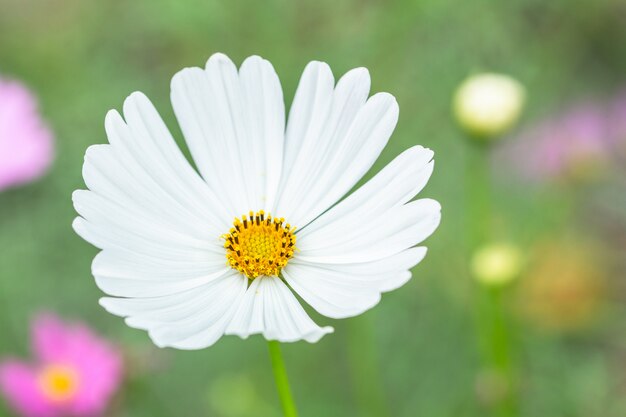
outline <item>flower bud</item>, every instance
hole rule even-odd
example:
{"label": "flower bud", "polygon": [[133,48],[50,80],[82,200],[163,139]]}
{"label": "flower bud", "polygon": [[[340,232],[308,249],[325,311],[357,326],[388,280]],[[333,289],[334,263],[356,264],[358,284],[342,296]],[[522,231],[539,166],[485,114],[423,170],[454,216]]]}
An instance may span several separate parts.
{"label": "flower bud", "polygon": [[503,134],[514,125],[519,118],[524,105],[525,97],[524,87],[517,81],[509,76],[491,73],[485,73],[468,77],[460,86],[455,95],[453,105],[454,114],[460,126],[470,135],[484,139],[493,139]]}
{"label": "flower bud", "polygon": [[501,243],[487,245],[478,249],[474,254],[471,261],[471,271],[474,278],[482,284],[490,286],[502,286],[512,281],[520,274],[522,267],[522,255],[519,249],[513,245]]}

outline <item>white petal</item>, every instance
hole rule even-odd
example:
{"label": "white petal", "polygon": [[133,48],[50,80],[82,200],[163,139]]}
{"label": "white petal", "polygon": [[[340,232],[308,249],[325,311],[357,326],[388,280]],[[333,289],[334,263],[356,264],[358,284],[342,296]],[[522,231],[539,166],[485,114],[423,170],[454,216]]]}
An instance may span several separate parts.
{"label": "white petal", "polygon": [[313,266],[302,265],[290,265],[283,270],[283,275],[295,292],[320,313],[332,318],[343,318],[355,316],[375,306],[381,300],[380,292],[369,290],[367,286],[347,279],[343,274]]}
{"label": "white petal", "polygon": [[[248,117],[247,129],[248,143],[242,153],[250,160],[243,165],[248,179],[259,182],[252,189],[258,190],[259,195],[252,196],[254,202],[261,201],[259,207],[269,210],[274,204],[281,174],[283,155],[285,127],[285,113],[282,89],[277,75],[270,62],[257,56],[252,56],[245,60],[241,66],[239,75],[245,103],[245,111]],[[249,209],[256,210],[256,206]]]}
{"label": "white petal", "polygon": [[106,115],[105,126],[110,145],[94,145],[87,150],[83,172],[86,184],[90,190],[122,206],[171,224],[182,231],[192,234],[198,234],[202,239],[207,231],[215,235],[223,232],[229,225],[229,219],[222,205],[206,184],[187,162],[150,102],[146,97],[139,93],[134,93],[125,100],[124,108],[127,123],[113,110]]}
{"label": "white petal", "polygon": [[107,232],[114,231],[116,241],[126,241],[135,237],[145,238],[153,242],[157,242],[173,249],[206,251],[223,254],[222,243],[215,230],[211,235],[211,230],[197,233],[198,236],[193,236],[168,222],[168,218],[162,218],[139,211],[130,207],[124,207],[93,192],[81,190],[77,190],[72,194],[75,209],[88,223],[88,227],[95,229],[103,229]]}
{"label": "white petal", "polygon": [[376,261],[351,264],[316,264],[295,259],[288,264],[283,271],[283,275],[291,287],[308,303],[320,313],[332,318],[342,318],[354,316],[360,314],[376,305],[380,299],[381,292],[389,291],[403,285],[411,276],[409,270],[423,259],[426,252],[426,248],[411,248],[396,255]]}
{"label": "white petal", "polygon": [[[155,182],[162,186],[173,199],[193,214],[195,218],[206,221],[210,219],[212,224],[217,225],[230,219],[224,218],[225,210],[221,204],[218,197],[210,191],[206,184],[189,164],[176,144],[155,108],[146,96],[140,93],[134,93],[124,102],[124,114],[132,139],[121,142],[134,156],[136,161],[145,166]],[[113,142],[119,138],[113,133],[108,139]],[[118,130],[124,126],[118,126]]]}
{"label": "white petal", "polygon": [[[87,149],[83,171],[83,176],[88,188],[93,192],[109,200],[117,203],[130,211],[143,213],[147,219],[157,220],[160,224],[165,224],[190,235],[196,235],[207,231],[217,233],[217,229],[205,218],[198,218],[172,199],[134,160],[116,156],[114,147],[107,145],[93,145]],[[210,208],[206,208],[208,213]]]}
{"label": "white petal", "polygon": [[157,258],[143,257],[113,250],[105,250],[96,256],[92,264],[92,273],[95,277],[96,283],[101,290],[110,295],[122,297],[153,297],[173,294],[201,286],[218,278],[230,271],[223,258],[218,262],[213,263],[203,262],[194,262],[180,263],[181,269],[165,268],[159,269],[158,265],[164,265]]}
{"label": "white petal", "polygon": [[323,243],[342,236],[344,231],[356,228],[361,228],[365,221],[377,222],[388,217],[386,212],[391,208],[405,204],[421,191],[426,184],[432,173],[434,164],[432,151],[419,146],[415,146],[406,150],[386,166],[370,180],[342,201],[315,220],[305,228],[298,231],[298,239],[308,239],[310,246],[315,246],[317,241]]}
{"label": "white petal", "polygon": [[[352,70],[340,80],[330,99],[327,85],[329,77],[324,78],[309,76],[313,71],[306,67],[291,111],[298,117],[289,118],[285,160],[279,203],[274,211],[287,219],[293,224],[301,228],[340,199],[370,168],[386,144],[397,122],[398,106],[393,97],[385,93],[378,93],[365,102],[369,89],[369,75],[365,69]],[[288,152],[292,142],[300,146],[300,153]],[[314,69],[325,66],[310,64]],[[325,89],[316,88],[321,83]]]}
{"label": "white petal", "polygon": [[311,343],[315,343],[326,334],[334,330],[330,327],[321,328],[314,323],[303,309],[295,297],[283,282],[278,277],[257,277],[251,284],[245,296],[227,329],[225,333],[237,335],[245,339],[253,334],[262,334],[268,340],[276,340],[282,342],[294,342],[300,340],[305,340]]}
{"label": "white petal", "polygon": [[420,199],[401,206],[396,206],[389,210],[383,218],[377,218],[373,221],[362,221],[357,228],[346,230],[344,235],[338,231],[337,238],[327,240],[324,244],[310,243],[315,235],[299,239],[297,245],[300,251],[297,255],[298,259],[315,263],[357,263],[378,260],[393,255],[418,244],[432,234],[439,224],[441,216],[439,203],[429,199]]}
{"label": "white petal", "polygon": [[281,190],[285,187],[291,176],[289,173],[295,173],[297,169],[307,165],[308,158],[315,149],[317,141],[320,137],[330,110],[334,86],[334,79],[331,69],[326,63],[314,61],[307,65],[301,77],[289,114],[286,135],[283,170],[281,181]]}
{"label": "white petal", "polygon": [[135,92],[124,103],[125,122],[115,110],[107,114],[105,125],[110,144],[92,146],[87,151],[83,170],[85,181],[90,191],[76,191],[73,196],[75,207],[81,216],[74,221],[74,227],[81,236],[103,250],[93,261],[93,273],[100,288],[110,295],[135,298],[104,298],[101,303],[113,313],[127,317],[130,324],[149,330],[157,345],[193,348],[208,346],[220,337],[246,288],[246,279],[226,266],[224,250],[221,246],[219,235],[228,229],[232,217],[210,188],[185,159],[155,109],[146,97]]}
{"label": "white petal", "polygon": [[290,113],[286,137],[285,167],[281,184],[281,200],[276,212],[290,220],[294,217],[289,203],[313,180],[312,175],[329,156],[327,152],[333,149],[333,142],[342,139],[358,111],[364,105],[369,89],[369,77],[365,69],[356,69],[349,72],[339,81],[336,89],[334,89],[334,80],[330,69],[326,63],[311,62],[303,72]]}
{"label": "white petal", "polygon": [[178,259],[170,260],[157,257],[144,256],[132,253],[115,250],[103,250],[95,257],[92,266],[93,273],[97,274],[115,277],[142,280],[177,280],[202,277],[211,274],[227,265],[225,256],[212,254],[192,262],[186,259]]}
{"label": "white petal", "polygon": [[84,239],[101,249],[113,249],[128,252],[134,254],[177,261],[200,262],[208,257],[212,257],[213,252],[207,248],[202,248],[190,246],[172,244],[168,245],[166,241],[162,240],[151,240],[148,232],[143,236],[126,233],[121,229],[112,225],[108,228],[95,225],[80,217],[74,219],[73,226],[75,231]]}
{"label": "white petal", "polygon": [[343,140],[334,142],[333,149],[328,153],[333,156],[326,159],[311,176],[315,180],[309,182],[309,187],[302,187],[308,191],[297,198],[302,198],[293,217],[293,223],[297,225],[306,225],[338,201],[364,176],[374,163],[384,148],[395,127],[398,115],[398,108],[394,98],[386,93],[379,93],[368,100],[367,104],[360,110]]}
{"label": "white petal", "polygon": [[248,58],[238,73],[234,64],[224,54],[215,54],[208,61],[205,69],[189,68],[182,70],[173,77],[171,96],[173,107],[197,166],[206,181],[219,197],[227,202],[231,219],[248,211],[264,209],[274,198],[280,174],[284,137],[284,107],[280,83],[270,63],[258,57]]}
{"label": "white petal", "polygon": [[151,338],[157,346],[164,347],[168,346],[183,349],[200,349],[211,345],[222,336],[227,325],[242,299],[246,291],[247,279],[234,271],[229,271],[220,278],[194,289],[172,295],[160,297],[127,299],[117,298],[103,298],[100,302],[110,313],[126,317],[129,326],[148,330]]}
{"label": "white petal", "polygon": [[104,250],[95,257],[92,266],[92,272],[100,289],[111,295],[125,297],[152,297],[172,294],[197,287],[223,275],[225,271],[229,270],[223,256],[210,260],[210,258],[200,260],[193,262],[178,260],[173,261],[116,250]]}

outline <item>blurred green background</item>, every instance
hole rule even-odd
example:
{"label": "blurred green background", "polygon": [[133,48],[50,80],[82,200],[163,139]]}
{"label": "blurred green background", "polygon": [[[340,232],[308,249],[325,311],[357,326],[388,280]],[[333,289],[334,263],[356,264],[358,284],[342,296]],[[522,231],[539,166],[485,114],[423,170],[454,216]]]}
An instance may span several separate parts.
{"label": "blurred green background", "polygon": [[[138,89],[150,97],[179,141],[183,140],[169,104],[169,80],[174,73],[185,66],[201,66],[213,52],[225,52],[239,65],[246,56],[257,54],[269,59],[277,70],[289,105],[303,67],[312,59],[328,61],[337,78],[351,67],[366,66],[372,75],[372,91],[388,91],[397,97],[401,111],[396,132],[374,168],[378,169],[407,147],[418,143],[436,150],[436,172],[422,195],[441,201],[444,221],[428,242],[429,254],[406,286],[385,296],[378,307],[358,318],[336,321],[313,315],[317,323],[334,325],[337,331],[313,346],[304,342],[283,346],[291,381],[302,416],[346,417],[483,416],[488,414],[491,385],[485,376],[473,322],[473,282],[468,274],[466,240],[468,195],[466,162],[471,146],[453,122],[449,105],[456,86],[468,75],[477,71],[497,71],[512,75],[526,85],[529,101],[520,129],[579,96],[608,94],[626,83],[626,3],[620,0],[443,0],[253,1],[147,0],[0,0],[0,74],[22,79],[39,95],[42,111],[56,133],[57,158],[49,174],[39,182],[0,194],[0,355],[28,353],[28,321],[35,311],[53,310],[66,317],[83,319],[126,349],[130,376],[110,416],[157,417],[164,416],[269,417],[281,415],[264,340],[258,336],[246,341],[227,336],[207,350],[192,352],[153,349],[145,332],[130,329],[96,304],[101,294],[90,275],[90,263],[97,250],[76,236],[69,225],[75,216],[70,192],[83,186],[81,169],[84,151],[90,144],[106,142],[103,125],[106,110],[120,108],[126,95]],[[625,237],[608,241],[594,222],[593,198],[607,197],[592,187],[576,190],[571,186],[530,187],[522,183],[499,181],[493,190],[497,236],[517,243],[528,254],[535,253],[538,243],[587,240],[606,273],[608,290],[599,295],[597,313],[582,326],[541,326],[541,317],[519,314],[532,291],[525,291],[522,280],[507,290],[520,395],[520,415],[528,417],[618,417],[626,415],[626,344],[624,266]],[[624,206],[624,200],[609,200],[626,189],[609,192],[608,206]],[[563,262],[571,260],[566,255],[554,255]],[[0,415],[12,415],[0,404]]]}

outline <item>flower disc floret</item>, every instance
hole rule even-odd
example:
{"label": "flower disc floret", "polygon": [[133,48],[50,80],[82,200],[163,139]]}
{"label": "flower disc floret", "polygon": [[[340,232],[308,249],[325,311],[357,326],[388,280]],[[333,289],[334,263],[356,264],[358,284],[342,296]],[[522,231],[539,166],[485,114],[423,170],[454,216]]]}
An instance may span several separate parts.
{"label": "flower disc floret", "polygon": [[248,216],[244,215],[234,220],[233,225],[228,234],[221,235],[225,239],[226,257],[229,265],[251,279],[261,276],[278,276],[282,268],[286,266],[289,260],[294,256],[296,237],[294,233],[295,229],[282,218],[273,218],[268,212],[267,216],[262,210],[255,213],[251,211]]}
{"label": "flower disc floret", "polygon": [[38,380],[40,388],[45,397],[51,401],[56,402],[63,402],[72,399],[77,393],[79,385],[79,380],[77,371],[70,366],[58,365],[48,365],[40,372]]}

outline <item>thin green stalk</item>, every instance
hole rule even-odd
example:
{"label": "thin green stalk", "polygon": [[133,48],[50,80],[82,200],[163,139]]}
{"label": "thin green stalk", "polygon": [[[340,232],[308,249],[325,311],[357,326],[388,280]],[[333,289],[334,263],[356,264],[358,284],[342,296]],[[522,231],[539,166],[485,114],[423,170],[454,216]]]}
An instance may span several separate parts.
{"label": "thin green stalk", "polygon": [[[493,415],[500,417],[513,417],[517,415],[516,387],[511,350],[511,337],[510,326],[504,305],[503,292],[501,288],[493,288],[483,285],[477,285],[475,289],[475,308],[476,330],[486,371],[494,375],[496,384],[502,385],[502,395],[492,404]],[[492,237],[492,227],[491,220],[493,216],[490,165],[490,148],[488,144],[480,144],[470,148],[466,177],[468,182],[467,187],[469,194],[468,204],[469,232],[469,243],[470,255],[478,248],[489,241]]]}
{"label": "thin green stalk", "polygon": [[499,392],[496,393],[497,400],[492,404],[494,415],[500,417],[512,417],[518,415],[517,406],[517,388],[514,365],[511,349],[511,334],[510,325],[504,304],[504,293],[501,288],[480,288],[477,303],[478,330],[482,341],[482,349],[484,365],[490,376],[495,379],[491,381]]}
{"label": "thin green stalk", "polygon": [[276,341],[268,341],[269,351],[276,385],[283,411],[285,417],[297,417],[298,415],[289,384],[288,378],[281,350],[280,343]]}
{"label": "thin green stalk", "polygon": [[472,251],[487,242],[491,238],[492,198],[491,183],[490,162],[489,158],[490,152],[489,144],[478,144],[472,144],[468,150],[468,159],[466,177],[467,181],[468,203],[469,225],[469,246]]}

